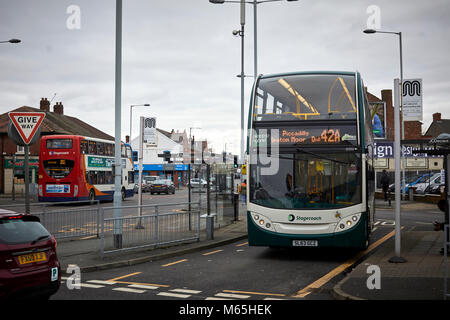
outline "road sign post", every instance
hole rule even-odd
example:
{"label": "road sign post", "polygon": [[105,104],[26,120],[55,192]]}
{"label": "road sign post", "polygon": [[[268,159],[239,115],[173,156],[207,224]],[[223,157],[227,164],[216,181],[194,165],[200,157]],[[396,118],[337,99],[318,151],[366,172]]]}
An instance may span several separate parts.
{"label": "road sign post", "polygon": [[[24,162],[25,188],[25,212],[30,214],[30,202],[29,185],[30,181],[29,168],[29,145],[34,143],[40,135],[36,135],[45,117],[45,113],[37,112],[9,112],[10,124],[8,130],[8,136],[19,145],[23,145],[25,156]],[[14,156],[13,161],[15,162]]]}

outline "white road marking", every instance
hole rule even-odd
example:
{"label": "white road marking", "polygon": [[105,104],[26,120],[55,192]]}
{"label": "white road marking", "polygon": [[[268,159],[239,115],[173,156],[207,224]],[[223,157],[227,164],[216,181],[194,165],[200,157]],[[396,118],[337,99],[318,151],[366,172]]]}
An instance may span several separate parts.
{"label": "white road marking", "polygon": [[171,297],[180,298],[188,298],[192,295],[183,294],[179,294],[167,292],[161,292],[156,295]]}
{"label": "white road marking", "polygon": [[240,299],[246,299],[250,297],[251,296],[245,295],[232,294],[226,293],[219,293],[214,296],[219,297],[231,298]]}
{"label": "white road marking", "polygon": [[143,289],[154,290],[160,288],[156,286],[142,285],[132,284],[134,285],[129,285],[128,287],[139,289]]}
{"label": "white road marking", "polygon": [[181,289],[172,289],[170,290],[169,291],[180,293],[191,294],[198,294],[202,292],[202,291],[195,290]]}
{"label": "white road marking", "polygon": [[231,299],[224,298],[214,297],[208,297],[204,300],[233,300]]}
{"label": "white road marking", "polygon": [[127,288],[115,288],[111,290],[118,291],[132,293],[139,293],[139,294],[147,292],[145,291],[147,290],[142,290]]}
{"label": "white road marking", "polygon": [[95,285],[91,284],[81,283],[80,286],[84,288],[92,288],[96,289],[98,288],[102,288],[105,286],[101,285]]}

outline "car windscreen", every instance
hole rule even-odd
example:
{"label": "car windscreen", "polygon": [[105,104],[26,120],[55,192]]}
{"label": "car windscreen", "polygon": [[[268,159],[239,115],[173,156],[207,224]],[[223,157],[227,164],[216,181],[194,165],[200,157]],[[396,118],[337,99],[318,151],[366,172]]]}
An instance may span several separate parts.
{"label": "car windscreen", "polygon": [[51,237],[49,233],[36,218],[33,219],[29,217],[7,217],[3,218],[0,218],[0,243],[9,245],[16,244],[30,243],[34,241],[46,239],[46,238]]}

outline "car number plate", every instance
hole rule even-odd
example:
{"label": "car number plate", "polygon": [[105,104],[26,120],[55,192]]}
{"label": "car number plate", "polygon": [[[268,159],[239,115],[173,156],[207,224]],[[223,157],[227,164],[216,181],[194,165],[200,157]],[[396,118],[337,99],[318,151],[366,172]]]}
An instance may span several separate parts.
{"label": "car number plate", "polygon": [[318,241],[316,240],[293,240],[292,245],[296,247],[318,247]]}
{"label": "car number plate", "polygon": [[43,252],[38,252],[40,253],[35,253],[24,255],[22,255],[18,257],[19,261],[19,264],[22,265],[31,263],[35,262],[46,261],[46,254]]}

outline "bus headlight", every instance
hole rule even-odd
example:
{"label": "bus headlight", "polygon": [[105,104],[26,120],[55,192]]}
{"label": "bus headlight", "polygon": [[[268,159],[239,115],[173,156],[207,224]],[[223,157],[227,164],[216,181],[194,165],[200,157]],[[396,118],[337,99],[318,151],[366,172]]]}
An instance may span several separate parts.
{"label": "bus headlight", "polygon": [[348,216],[347,216],[337,222],[335,230],[335,232],[341,232],[349,229],[356,225],[358,221],[359,221],[361,217],[361,213],[357,213],[359,214],[355,214]]}
{"label": "bus headlight", "polygon": [[259,214],[253,213],[251,213],[251,215],[257,225],[266,230],[275,231],[274,227],[273,229],[273,224],[270,219],[269,219],[266,217]]}

